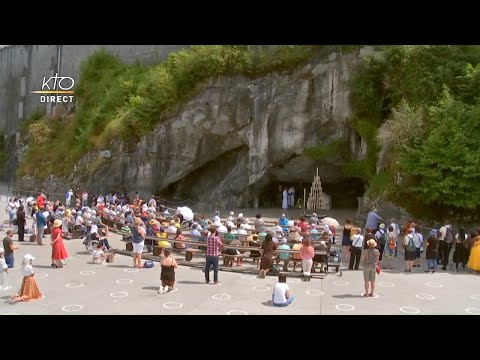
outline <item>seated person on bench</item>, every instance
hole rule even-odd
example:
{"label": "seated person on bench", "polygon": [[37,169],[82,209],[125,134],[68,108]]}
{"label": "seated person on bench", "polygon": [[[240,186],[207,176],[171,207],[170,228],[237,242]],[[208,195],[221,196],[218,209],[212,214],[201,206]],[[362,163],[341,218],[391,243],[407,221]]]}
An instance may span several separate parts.
{"label": "seated person on bench", "polygon": [[76,217],[74,229],[80,229],[81,233],[82,238],[83,237],[87,235],[87,229],[84,224],[83,221],[82,213],[81,211],[77,213],[77,217]]}
{"label": "seated person on bench", "polygon": [[[227,249],[226,252],[227,255],[233,255],[231,256],[240,255],[240,251],[236,249]],[[241,241],[237,239],[233,240],[232,240],[228,246],[230,246],[241,247],[242,245]],[[237,256],[237,267],[243,266],[242,265],[241,260],[242,262],[242,258],[241,256]],[[233,259],[235,258],[232,258],[232,262],[230,262],[230,266],[234,265],[233,264]]]}
{"label": "seated person on bench", "polygon": [[[283,271],[287,271],[289,269],[287,269],[290,257],[290,254],[288,253],[279,252],[279,254],[276,260],[275,260],[278,265],[280,261],[284,261]],[[277,250],[291,250],[290,246],[287,243],[286,245],[287,240],[284,238],[280,240],[281,245],[279,246],[278,246]]]}

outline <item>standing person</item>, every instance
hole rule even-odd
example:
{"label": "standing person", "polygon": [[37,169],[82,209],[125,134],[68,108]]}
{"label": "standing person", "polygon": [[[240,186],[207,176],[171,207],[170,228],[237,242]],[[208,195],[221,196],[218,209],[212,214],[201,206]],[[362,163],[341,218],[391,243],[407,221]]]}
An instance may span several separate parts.
{"label": "standing person", "polygon": [[60,219],[56,219],[53,224],[51,234],[52,256],[52,266],[56,268],[63,268],[63,261],[68,260],[68,254],[66,250],[63,242],[62,229],[61,230],[62,222]]}
{"label": "standing person", "polygon": [[12,235],[13,237],[13,230],[9,229],[8,231],[7,229],[7,235],[3,240],[3,247],[5,251],[5,260],[8,267],[9,268],[13,268],[14,266],[14,251],[19,249],[18,246],[13,244]]}
{"label": "standing person", "polygon": [[163,252],[164,256],[161,263],[161,286],[158,292],[159,294],[163,294],[172,291],[174,287],[175,281],[175,271],[178,267],[177,261],[170,256],[170,250],[164,248]]}
{"label": "standing person", "polygon": [[[469,259],[468,264],[468,268],[474,271],[478,274],[480,274],[480,236],[478,235],[476,237],[472,239],[472,245]],[[477,228],[477,234],[479,234],[480,234],[480,232]]]}
{"label": "standing person", "polygon": [[[451,224],[446,224],[440,228],[440,235],[441,233],[439,240],[443,241],[442,256],[442,270],[447,270],[447,268],[446,268],[449,263],[449,258],[452,246],[453,241],[454,243],[454,238],[453,229]],[[449,222],[448,220],[447,223]]]}
{"label": "standing person", "polygon": [[353,234],[352,238],[351,255],[349,265],[349,270],[354,270],[352,269],[358,270],[359,268],[360,261],[362,249],[363,248],[364,236],[360,234],[361,230],[359,228],[355,228],[352,232]]}
{"label": "standing person", "polygon": [[387,241],[388,235],[386,231],[385,230],[385,225],[386,224],[382,223],[379,226],[379,230],[375,233],[375,237],[376,241],[378,244],[379,248],[380,256],[379,260],[382,261],[382,257],[384,252]]}
{"label": "standing person", "polygon": [[43,242],[43,235],[45,231],[45,227],[47,226],[47,218],[46,218],[44,213],[45,211],[45,207],[41,208],[39,208],[39,209],[35,214],[35,216],[37,220],[37,245],[44,245]]}
{"label": "standing person", "polygon": [[368,243],[367,245],[368,240],[375,240],[375,235],[373,233],[373,229],[370,227],[369,226],[366,230],[364,245],[364,247],[362,248],[367,249],[368,247]]}
{"label": "standing person", "polygon": [[12,198],[10,198],[7,204],[5,209],[9,216],[9,227],[12,228],[14,221],[16,218],[17,210],[14,203],[14,199]]}
{"label": "standing person", "polygon": [[314,252],[314,248],[311,245],[310,240],[307,238],[303,240],[302,248],[301,246],[300,251],[300,252],[302,256],[302,266],[304,278],[304,281],[310,281],[311,271],[313,263]]}
{"label": "standing person", "polygon": [[372,232],[377,232],[379,223],[383,221],[383,220],[377,213],[377,209],[375,208],[370,212],[368,214],[365,228],[369,228],[369,226],[372,230]]}
{"label": "standing person", "polygon": [[289,287],[286,283],[286,274],[280,274],[278,278],[278,283],[275,285],[272,296],[272,302],[274,306],[283,307],[288,306],[293,301],[295,297],[291,295]]}
{"label": "standing person", "polygon": [[[365,291],[363,295],[365,297],[373,297],[375,288],[376,266],[378,265],[380,253],[378,249],[376,249],[377,245],[376,240],[370,239],[372,240],[367,241],[368,249],[364,252],[363,261],[363,271]],[[370,293],[369,290],[369,284],[370,286]]]}
{"label": "standing person", "polygon": [[295,201],[294,203],[295,197],[295,190],[293,186],[291,186],[288,191],[288,206],[293,207],[295,206]]}
{"label": "standing person", "polygon": [[72,189],[69,189],[66,193],[65,200],[65,204],[68,209],[71,205],[71,201],[73,196],[73,192]]}
{"label": "standing person", "polygon": [[396,251],[397,247],[397,240],[396,242],[397,236],[394,228],[391,224],[388,229],[388,235],[387,233],[388,238],[387,242],[385,246],[383,257],[385,258],[385,260],[383,268],[386,269],[387,267],[391,269],[392,271],[394,268],[393,263],[393,259],[395,256]]}
{"label": "standing person", "polygon": [[13,303],[21,301],[32,301],[42,299],[43,297],[38,287],[36,280],[34,276],[35,274],[32,266],[32,262],[35,258],[30,254],[26,254],[23,259],[22,264],[22,269],[23,279],[21,287],[19,293],[12,296]]}
{"label": "standing person", "polygon": [[219,256],[221,252],[221,248],[223,247],[223,243],[218,236],[218,231],[214,226],[209,229],[210,234],[207,238],[206,262],[205,269],[205,278],[206,284],[210,284],[210,267],[213,266],[214,276],[214,284],[216,285],[220,283],[218,280],[218,270]]}
{"label": "standing person", "polygon": [[142,221],[139,217],[135,217],[134,221],[134,225],[132,229],[132,234],[133,256],[134,268],[142,268],[141,257],[143,252],[144,242],[146,234],[146,229],[145,231],[144,225]]}
{"label": "standing person", "polygon": [[404,242],[403,242],[405,254],[406,267],[405,272],[412,272],[412,270],[413,264],[416,259],[416,247],[415,234],[413,228],[409,228],[406,230],[407,234],[404,238]]}
{"label": "standing person", "polygon": [[40,192],[39,196],[37,198],[37,205],[39,209],[42,209],[45,205],[45,197],[43,192]]}
{"label": "standing person", "polygon": [[88,207],[88,193],[85,191],[84,191],[81,196],[81,204],[82,208],[84,207]]}
{"label": "standing person", "polygon": [[282,193],[282,208],[283,210],[287,210],[288,208],[288,193],[286,188],[285,188]]}
{"label": "standing person", "polygon": [[8,270],[8,266],[6,262],[4,256],[6,251],[2,248],[0,248],[0,290],[8,290],[9,288],[7,278]]}
{"label": "standing person", "polygon": [[462,267],[464,272],[465,270],[466,264],[468,260],[467,258],[466,260],[466,253],[464,243],[467,240],[468,236],[463,228],[459,228],[459,232],[455,237],[455,248],[453,256],[453,261],[455,264],[455,268],[457,272],[459,263],[462,263]]}
{"label": "standing person", "polygon": [[468,263],[470,256],[471,250],[473,246],[473,238],[474,240],[477,235],[477,233],[476,231],[472,231],[467,239],[464,243],[465,251],[465,259],[466,257],[467,266],[468,268]]}
{"label": "standing person", "polygon": [[[390,222],[390,226],[393,227],[394,230],[393,231],[395,235],[395,243],[397,243],[397,239],[400,234],[400,229],[399,225],[395,223],[394,219],[391,219]],[[397,257],[397,246],[395,249],[395,255],[393,256]]]}
{"label": "standing person", "polygon": [[267,273],[272,267],[275,256],[275,251],[277,247],[275,243],[272,240],[272,234],[267,234],[264,241],[261,246],[263,250],[260,263],[260,269],[259,278],[265,278]]}
{"label": "standing person", "polygon": [[351,237],[352,235],[352,220],[349,218],[347,218],[345,224],[343,228],[342,243],[342,254],[343,258],[342,261],[347,262],[349,262],[350,256],[350,248],[352,245]]}
{"label": "standing person", "polygon": [[17,212],[17,216],[18,234],[18,241],[21,242],[25,242],[24,238],[26,221],[25,213],[23,205],[20,205]]}
{"label": "standing person", "polygon": [[420,231],[420,226],[416,222],[413,226],[415,236],[416,254],[416,259],[414,267],[420,267],[420,260],[421,254],[424,250],[423,246],[424,242],[423,236]]}
{"label": "standing person", "polygon": [[438,250],[439,242],[438,235],[437,237],[438,232],[436,229],[432,229],[427,239],[426,259],[427,261],[427,269],[424,271],[427,273],[431,272],[434,273],[436,272],[438,255]]}

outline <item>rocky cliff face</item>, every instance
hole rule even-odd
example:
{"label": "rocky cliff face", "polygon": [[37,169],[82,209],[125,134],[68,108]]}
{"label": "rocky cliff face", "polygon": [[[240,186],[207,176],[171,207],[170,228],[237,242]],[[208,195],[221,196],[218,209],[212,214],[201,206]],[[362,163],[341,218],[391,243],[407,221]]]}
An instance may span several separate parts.
{"label": "rocky cliff face", "polygon": [[[121,190],[126,188],[148,194],[154,192],[231,207],[254,206],[260,194],[273,187],[273,192],[278,192],[278,184],[310,183],[318,165],[322,182],[334,182],[342,176],[335,155],[319,164],[303,155],[304,148],[326,145],[337,140],[344,140],[351,145],[348,150],[361,157],[362,147],[361,140],[346,123],[351,112],[345,82],[349,77],[353,66],[359,59],[358,53],[343,54],[331,53],[318,56],[309,64],[290,75],[273,74],[253,81],[242,77],[221,77],[204,84],[199,95],[183,106],[179,114],[156,127],[154,131],[144,137],[134,150],[126,153],[121,144],[112,148],[110,158],[102,154],[90,154],[79,163],[77,169],[66,182],[50,179],[43,184],[34,184],[49,191],[62,193],[71,186],[84,186],[92,192],[107,192],[112,189]],[[95,164],[99,169],[92,178],[85,178],[82,164]],[[34,185],[26,178],[21,181],[24,186]]]}

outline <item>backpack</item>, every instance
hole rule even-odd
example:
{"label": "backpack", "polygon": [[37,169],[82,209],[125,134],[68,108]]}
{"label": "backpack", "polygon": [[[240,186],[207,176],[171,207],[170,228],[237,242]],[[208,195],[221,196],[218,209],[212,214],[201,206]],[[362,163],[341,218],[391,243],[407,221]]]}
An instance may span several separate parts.
{"label": "backpack", "polygon": [[389,238],[388,245],[390,249],[394,250],[396,247],[395,236],[394,238],[393,236]]}
{"label": "backpack", "polygon": [[379,239],[378,239],[380,244],[386,244],[388,240],[388,235],[386,231],[382,229],[383,230],[379,230],[379,231],[381,235]]}
{"label": "backpack", "polygon": [[416,251],[416,248],[414,240],[415,235],[411,238],[407,236],[409,240],[406,246],[406,250],[410,252],[412,252]]}
{"label": "backpack", "polygon": [[451,227],[447,227],[446,230],[446,234],[444,240],[445,242],[450,243],[452,242],[454,238],[452,229]]}

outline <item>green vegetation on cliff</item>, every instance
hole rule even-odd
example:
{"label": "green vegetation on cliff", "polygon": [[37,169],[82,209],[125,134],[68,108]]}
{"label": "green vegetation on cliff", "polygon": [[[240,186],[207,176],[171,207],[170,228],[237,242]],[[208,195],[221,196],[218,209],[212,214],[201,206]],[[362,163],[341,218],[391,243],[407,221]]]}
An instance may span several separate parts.
{"label": "green vegetation on cliff", "polygon": [[[355,110],[351,124],[368,143],[367,161],[357,162],[357,171],[362,171],[359,176],[371,180],[370,189],[366,193],[372,196],[379,195],[404,207],[416,216],[433,219],[458,218],[465,222],[478,220],[480,215],[480,146],[480,92],[480,46],[385,46],[382,52],[368,57],[351,81],[351,99]],[[379,149],[382,144],[388,148],[384,172],[375,176]],[[377,129],[386,122],[378,137]]]}
{"label": "green vegetation on cliff", "polygon": [[172,116],[180,110],[180,106],[193,97],[201,89],[197,86],[210,78],[222,75],[240,75],[252,78],[257,78],[272,72],[288,72],[295,69],[309,60],[312,53],[312,46],[281,46],[274,48],[250,49],[246,46],[207,45],[197,46],[171,53],[165,62],[148,67],[136,63],[131,65],[124,64],[115,57],[101,50],[93,54],[82,63],[79,81],[75,90],[77,101],[77,112],[72,119],[41,119],[28,124],[28,136],[31,146],[19,167],[17,175],[34,174],[37,178],[42,179],[51,174],[67,177],[73,170],[74,164],[84,155],[90,151],[108,149],[113,140],[119,139],[128,144],[136,144],[141,136],[152,130],[156,125]]}

